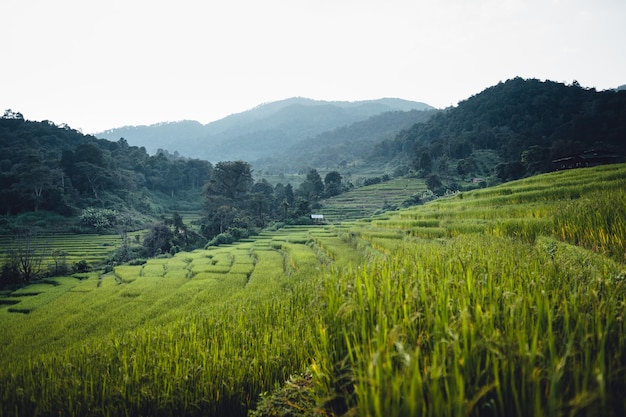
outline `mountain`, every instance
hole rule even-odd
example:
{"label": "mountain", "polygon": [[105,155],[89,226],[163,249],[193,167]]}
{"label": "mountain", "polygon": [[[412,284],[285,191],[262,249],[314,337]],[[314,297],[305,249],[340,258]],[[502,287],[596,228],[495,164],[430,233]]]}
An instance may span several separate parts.
{"label": "mountain", "polygon": [[159,148],[184,155],[216,162],[226,160],[241,160],[252,161],[273,156],[306,139],[314,137],[324,132],[355,123],[386,112],[398,111],[427,110],[433,108],[427,104],[394,98],[351,102],[343,101],[320,101],[298,97],[263,104],[244,112],[235,114],[205,125],[195,121],[185,121],[161,123],[148,126],[129,126],[112,129],[96,134],[97,137],[116,141],[122,137],[132,145],[145,147],[149,153],[155,153]]}
{"label": "mountain", "polygon": [[424,123],[440,111],[438,110],[412,110],[408,111],[396,111],[386,112],[352,124],[321,133],[316,136],[302,140],[279,153],[271,157],[255,161],[255,168],[273,171],[293,171],[306,167],[329,168],[335,169],[341,166],[352,166],[359,165],[375,145],[385,140],[393,139],[402,130],[410,128],[417,123]]}
{"label": "mountain", "polygon": [[[497,167],[496,175],[503,181],[555,169],[552,160],[594,152],[616,161],[623,159],[626,154],[626,91],[607,90],[603,91],[581,87],[577,82],[571,85],[518,77],[488,88],[461,102],[455,107],[439,113],[425,123],[417,124],[392,139],[380,143],[373,148],[367,159],[370,164],[382,163],[399,166],[404,165],[424,175],[434,172],[445,175],[453,171],[466,176],[488,173],[492,175]],[[482,162],[478,156],[486,154],[497,155],[497,159],[491,158],[487,167],[479,167]]]}

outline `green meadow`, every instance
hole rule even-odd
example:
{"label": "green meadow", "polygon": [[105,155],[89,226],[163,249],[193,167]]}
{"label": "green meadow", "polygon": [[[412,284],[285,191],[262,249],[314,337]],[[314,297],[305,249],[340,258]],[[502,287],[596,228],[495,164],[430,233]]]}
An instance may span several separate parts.
{"label": "green meadow", "polygon": [[[284,227],[237,243],[150,260],[145,265],[121,265],[106,273],[100,271],[55,278],[0,295],[0,416],[483,416],[621,416],[626,414],[626,256],[626,165],[609,166],[558,172],[446,197],[421,205],[328,225]],[[380,200],[381,188],[362,199]],[[75,243],[77,249],[86,258],[87,244]],[[365,204],[344,202],[345,209]]]}

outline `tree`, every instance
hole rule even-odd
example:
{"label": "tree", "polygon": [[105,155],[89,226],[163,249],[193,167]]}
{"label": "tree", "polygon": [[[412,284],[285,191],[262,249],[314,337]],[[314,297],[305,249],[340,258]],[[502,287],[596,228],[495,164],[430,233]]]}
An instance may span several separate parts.
{"label": "tree", "polygon": [[204,161],[196,159],[189,159],[186,163],[185,173],[190,185],[191,189],[196,189],[203,185],[210,177],[213,167],[208,161]]}
{"label": "tree", "polygon": [[324,179],[325,191],[326,196],[334,196],[340,194],[342,190],[342,177],[338,171],[332,171],[327,173]]}
{"label": "tree", "polygon": [[162,222],[154,225],[144,239],[143,245],[144,251],[147,256],[156,256],[164,253],[168,253],[172,247],[172,241],[174,234],[170,228]]}
{"label": "tree", "polygon": [[549,168],[550,160],[550,149],[541,147],[534,144],[522,152],[521,157],[521,163],[525,165],[526,171],[531,174],[546,172]]}
{"label": "tree", "polygon": [[20,281],[24,284],[28,284],[34,279],[40,275],[42,271],[42,265],[45,251],[42,246],[35,243],[35,235],[30,230],[16,235],[15,240],[14,247],[9,253],[9,260],[8,264],[19,274]]}
{"label": "tree", "polygon": [[316,169],[311,169],[308,173],[305,179],[298,189],[298,193],[306,199],[310,201],[316,200],[323,194],[324,190],[324,184],[321,177]]}
{"label": "tree", "polygon": [[229,227],[231,225],[237,214],[237,212],[232,206],[226,205],[222,205],[217,208],[214,214],[214,218],[215,222],[219,227],[219,234],[224,233]]}
{"label": "tree", "polygon": [[207,184],[206,193],[224,196],[232,200],[235,200],[249,191],[253,183],[252,170],[249,163],[242,161],[228,161],[226,162],[220,162],[216,164],[212,171],[211,178]]}
{"label": "tree", "polygon": [[525,166],[521,162],[517,161],[506,163],[500,163],[495,167],[494,172],[497,177],[503,181],[515,180],[523,177],[525,173]]}
{"label": "tree", "polygon": [[183,183],[184,175],[183,169],[178,162],[175,162],[170,163],[163,182],[165,189],[169,193],[171,198],[173,198],[176,190],[182,187]]}
{"label": "tree", "polygon": [[474,158],[470,157],[469,158],[458,160],[456,170],[459,175],[464,176],[476,171],[478,168],[477,169],[477,164]]}
{"label": "tree", "polygon": [[436,174],[431,174],[426,178],[426,182],[427,188],[431,191],[435,193],[441,188],[443,184],[439,178]]}
{"label": "tree", "polygon": [[16,185],[18,192],[30,198],[33,202],[33,210],[37,212],[44,199],[44,192],[54,188],[55,179],[59,176],[58,173],[42,163],[38,158],[32,158],[24,163],[18,164],[15,168],[19,181]]}
{"label": "tree", "polygon": [[24,116],[19,112],[15,112],[10,109],[6,109],[2,118],[2,119],[11,120],[15,120],[24,121]]}

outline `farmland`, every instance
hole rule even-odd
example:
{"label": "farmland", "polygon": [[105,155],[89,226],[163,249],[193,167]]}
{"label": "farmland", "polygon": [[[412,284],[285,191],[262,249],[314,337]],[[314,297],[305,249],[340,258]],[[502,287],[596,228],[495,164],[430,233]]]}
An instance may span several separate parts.
{"label": "farmland", "polygon": [[349,220],[353,220],[371,216],[382,211],[398,207],[404,202],[426,191],[427,188],[423,180],[411,179],[394,179],[387,182],[357,188],[353,190],[327,199],[323,201],[323,206],[319,213],[324,214],[325,218],[332,222],[339,222]]}
{"label": "farmland", "polygon": [[[475,416],[552,416],[623,415],[626,411],[626,327],[626,267],[626,165],[613,165],[541,175],[495,187],[457,194],[422,205],[329,225],[285,227],[233,244],[151,260],[143,265],[119,265],[107,274],[98,271],[57,278],[2,294],[0,308],[0,416],[105,416],[140,415],[178,416],[237,415],[252,415]],[[381,200],[381,188],[362,199]]]}

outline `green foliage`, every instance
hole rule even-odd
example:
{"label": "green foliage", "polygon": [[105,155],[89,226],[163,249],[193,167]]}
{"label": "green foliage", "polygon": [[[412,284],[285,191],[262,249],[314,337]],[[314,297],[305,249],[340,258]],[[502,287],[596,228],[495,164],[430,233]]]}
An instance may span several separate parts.
{"label": "green foliage", "polygon": [[207,243],[207,246],[217,246],[225,244],[229,244],[234,243],[235,239],[232,234],[228,233],[220,233],[212,239]]}
{"label": "green foliage", "polygon": [[89,207],[84,209],[80,216],[80,221],[85,225],[92,228],[98,232],[105,232],[117,224],[117,212],[114,210]]}
{"label": "green foliage", "polygon": [[461,102],[456,106],[434,116],[424,123],[419,123],[401,132],[393,139],[381,142],[372,149],[367,160],[372,164],[381,161],[381,155],[385,155],[385,164],[392,160],[398,164],[409,162],[423,177],[433,172],[443,177],[445,173],[438,163],[445,158],[454,162],[461,176],[476,175],[479,167],[473,167],[470,160],[477,153],[488,150],[497,153],[498,161],[488,161],[481,175],[495,175],[503,182],[553,170],[552,160],[581,153],[588,150],[597,150],[614,154],[623,160],[626,150],[623,139],[626,132],[626,93],[613,91],[597,91],[550,81],[526,80],[518,77],[495,85]]}
{"label": "green foliage", "polygon": [[319,173],[316,169],[311,169],[307,174],[305,181],[302,182],[298,189],[296,194],[300,196],[309,201],[314,201],[319,199],[323,195],[324,191],[324,183]]}
{"label": "green foliage", "polygon": [[30,211],[47,210],[66,216],[77,213],[82,208],[93,207],[131,211],[152,215],[158,212],[154,206],[163,206],[162,195],[169,196],[170,204],[173,197],[183,198],[198,206],[200,186],[209,178],[212,167],[209,162],[192,159],[170,159],[162,153],[150,157],[144,148],[129,146],[124,139],[113,142],[85,135],[64,125],[60,127],[49,121],[35,122],[13,117],[0,118],[0,212],[14,215]]}
{"label": "green foliage", "polygon": [[189,251],[203,246],[206,241],[200,234],[191,229],[184,223],[182,218],[179,213],[174,212],[172,218],[163,217],[161,222],[154,224],[145,235],[142,246],[143,256],[150,257],[166,254],[174,254],[182,250]]}

